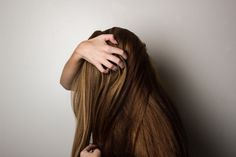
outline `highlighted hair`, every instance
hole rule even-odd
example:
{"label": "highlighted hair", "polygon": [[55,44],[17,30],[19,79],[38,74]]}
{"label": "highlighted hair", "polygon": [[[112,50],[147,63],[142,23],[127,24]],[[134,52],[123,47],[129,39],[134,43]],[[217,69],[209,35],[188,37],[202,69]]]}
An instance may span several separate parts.
{"label": "highlighted hair", "polygon": [[147,53],[146,45],[132,32],[126,29],[118,27],[114,27],[103,31],[96,31],[91,35],[89,39],[102,34],[113,34],[118,44],[115,45],[108,41],[107,44],[120,48],[126,51],[128,59],[124,60],[121,56],[117,55],[123,62],[125,66],[122,70],[120,67],[117,71],[110,70],[108,74],[102,73],[93,65],[82,58],[79,62],[79,69],[72,83],[72,105],[75,116],[76,126],[73,146],[71,156],[74,157],[79,157],[81,152],[89,143],[91,132],[93,136],[93,143],[97,145],[102,152],[102,157],[166,157],[187,156],[186,139],[185,133],[180,119],[178,113],[164,89],[159,78],[158,78]]}

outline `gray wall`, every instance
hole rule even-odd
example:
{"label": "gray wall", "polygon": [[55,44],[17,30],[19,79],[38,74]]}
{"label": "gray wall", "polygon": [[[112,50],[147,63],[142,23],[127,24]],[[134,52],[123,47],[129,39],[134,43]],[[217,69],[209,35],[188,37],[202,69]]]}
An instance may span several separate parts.
{"label": "gray wall", "polygon": [[182,118],[188,134],[192,157],[229,157],[236,156],[235,146],[236,142],[236,113],[236,81],[236,23],[235,19],[236,11],[236,1],[230,0],[167,0],[127,1],[123,0],[117,1],[93,1],[31,0],[0,0],[0,6],[0,105],[0,157],[7,157],[64,157],[70,155],[75,127],[74,118],[71,106],[70,93],[60,86],[59,81],[62,68],[77,44],[81,41],[88,38],[93,31],[99,29],[103,30],[115,26],[124,27],[136,33],[147,45],[149,54],[166,82]]}

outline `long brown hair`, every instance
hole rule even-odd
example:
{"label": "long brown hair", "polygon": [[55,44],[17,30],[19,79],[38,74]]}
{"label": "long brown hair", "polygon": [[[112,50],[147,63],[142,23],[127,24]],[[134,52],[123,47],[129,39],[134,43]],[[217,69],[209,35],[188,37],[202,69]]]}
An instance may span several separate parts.
{"label": "long brown hair", "polygon": [[102,73],[93,65],[82,58],[79,62],[79,69],[72,83],[72,103],[76,121],[76,126],[73,146],[71,156],[76,157],[80,156],[80,152],[85,146],[89,144],[91,132],[93,136],[93,143],[97,145],[101,149],[103,157],[174,157],[179,156],[183,157],[187,156],[186,141],[185,132],[178,114],[173,104],[164,89],[159,79],[147,53],[146,44],[141,41],[134,33],[126,29],[119,27],[113,27],[104,31],[96,31],[88,38],[90,39],[102,34],[113,34],[118,44],[115,45],[108,41],[107,44],[123,49],[128,54],[128,59],[124,60],[121,56],[117,55],[125,64],[125,68],[120,68],[116,71],[110,70],[108,74]]}

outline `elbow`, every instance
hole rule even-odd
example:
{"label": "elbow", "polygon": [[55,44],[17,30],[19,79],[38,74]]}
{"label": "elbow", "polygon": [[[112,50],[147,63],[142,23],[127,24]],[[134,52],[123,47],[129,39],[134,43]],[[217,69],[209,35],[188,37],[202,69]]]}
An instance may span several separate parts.
{"label": "elbow", "polygon": [[70,86],[65,84],[61,79],[60,82],[59,82],[62,87],[67,90],[71,90],[71,87]]}

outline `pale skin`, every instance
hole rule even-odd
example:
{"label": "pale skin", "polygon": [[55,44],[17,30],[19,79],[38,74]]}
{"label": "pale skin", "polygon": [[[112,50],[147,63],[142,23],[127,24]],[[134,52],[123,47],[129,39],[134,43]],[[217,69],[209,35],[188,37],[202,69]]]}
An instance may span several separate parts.
{"label": "pale skin", "polygon": [[96,145],[92,144],[89,145],[83,149],[80,153],[80,157],[101,157],[101,152],[97,147]]}
{"label": "pale skin", "polygon": [[[117,44],[117,42],[114,38],[113,34],[103,34],[88,40],[83,41],[80,43],[78,45],[74,50],[74,51],[69,59],[64,66],[61,76],[60,80],[60,84],[67,90],[71,90],[71,84],[76,73],[78,69],[78,61],[83,58],[84,59],[94,65],[100,72],[104,73],[108,73],[109,70],[116,70],[119,68],[118,67],[110,62],[109,61],[113,62],[122,68],[124,68],[124,64],[123,64],[121,59],[114,55],[115,54],[121,55],[124,59],[127,59],[127,55],[124,50],[108,45],[105,41],[110,41],[114,44]],[[103,68],[102,64],[103,65],[108,69]]]}
{"label": "pale skin", "polygon": [[[124,64],[123,64],[121,59],[114,55],[112,54],[117,54],[122,56],[125,59],[127,59],[127,54],[121,49],[111,46],[107,45],[105,41],[109,41],[108,40],[114,44],[118,44],[113,35],[111,34],[103,34],[91,39],[83,41],[77,45],[69,59],[64,66],[60,79],[60,84],[67,90],[71,90],[71,84],[76,73],[78,69],[78,61],[83,58],[84,59],[94,65],[100,72],[104,73],[108,73],[109,70],[117,70],[118,68],[116,65],[122,68],[124,68]],[[80,154],[81,157],[101,157],[101,152],[97,147],[96,145],[92,144],[90,144],[81,151]],[[111,61],[115,63],[115,65],[110,62],[108,61]],[[108,69],[106,69],[101,65],[103,65]]]}

